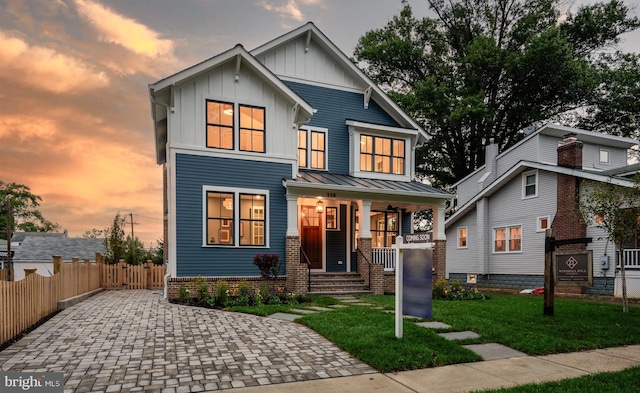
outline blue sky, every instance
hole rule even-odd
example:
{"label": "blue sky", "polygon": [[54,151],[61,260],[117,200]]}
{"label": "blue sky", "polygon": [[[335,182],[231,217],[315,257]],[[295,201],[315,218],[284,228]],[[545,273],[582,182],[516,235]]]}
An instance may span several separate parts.
{"label": "blue sky", "polygon": [[[41,212],[75,237],[92,228],[102,229],[110,224],[116,212],[135,214],[136,234],[148,244],[160,238],[162,233],[162,174],[154,159],[154,148],[147,85],[228,49],[239,43],[250,50],[312,20],[347,56],[351,56],[358,39],[369,30],[384,26],[402,8],[399,0],[27,0],[0,0],[0,180],[25,184],[43,198]],[[622,49],[640,53],[640,31],[625,37]],[[425,1],[410,0],[416,16],[427,16],[429,11]],[[626,0],[628,5],[638,5],[639,0]],[[588,0],[574,2],[572,9]]]}

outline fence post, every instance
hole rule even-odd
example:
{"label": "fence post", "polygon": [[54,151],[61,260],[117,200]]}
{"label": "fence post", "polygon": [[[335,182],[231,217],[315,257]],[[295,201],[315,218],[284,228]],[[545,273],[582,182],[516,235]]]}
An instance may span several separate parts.
{"label": "fence post", "polygon": [[37,268],[25,268],[24,270],[25,274],[25,278],[36,272]]}
{"label": "fence post", "polygon": [[126,264],[124,259],[119,259],[118,267],[119,269],[118,280],[119,284],[118,288],[122,289],[123,286],[128,284],[125,279],[126,273]]}
{"label": "fence post", "polygon": [[62,257],[60,256],[53,256],[54,272],[54,274],[56,274],[60,272],[62,264]]}
{"label": "fence post", "polygon": [[147,276],[147,281],[146,285],[147,289],[151,288],[153,285],[153,265],[151,260],[147,260],[146,262]]}

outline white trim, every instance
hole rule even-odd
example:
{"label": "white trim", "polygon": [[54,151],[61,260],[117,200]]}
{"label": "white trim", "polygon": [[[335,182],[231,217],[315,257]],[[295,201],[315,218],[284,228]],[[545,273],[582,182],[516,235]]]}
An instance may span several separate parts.
{"label": "white trim", "polygon": [[418,130],[416,129],[405,128],[381,125],[359,121],[351,120],[346,120],[345,124],[350,127],[367,130],[367,133],[373,133],[380,136],[385,136],[401,134],[409,135],[414,136],[418,135]]}
{"label": "white trim", "polygon": [[[202,248],[269,248],[269,190],[231,187],[207,185],[202,185]],[[235,226],[233,231],[234,241],[232,245],[216,245],[208,244],[207,239],[207,192],[229,193],[233,194],[234,202],[233,221]],[[240,206],[240,194],[265,195],[265,210],[264,214],[265,226],[264,231],[265,245],[240,245],[240,231],[238,230],[240,221],[240,212],[238,207]]]}
{"label": "white trim", "polygon": [[[523,228],[522,224],[515,224],[513,225],[508,225],[496,226],[492,228],[492,254],[515,254],[523,252]],[[513,228],[518,227],[520,228],[520,249],[516,251],[510,250],[510,242],[509,229]],[[505,229],[505,251],[496,251],[496,229]]]}
{"label": "white trim", "polygon": [[168,254],[168,270],[170,277],[177,277],[177,222],[176,209],[177,205],[175,188],[176,178],[176,150],[169,150],[168,159],[165,165],[167,165],[167,181],[168,215],[168,229],[169,235]]}
{"label": "white trim", "polygon": [[[522,181],[522,199],[529,199],[538,197],[539,183],[539,178],[538,169],[533,169],[535,170],[530,170],[522,173],[521,177]],[[535,193],[531,195],[526,195],[528,183],[527,185],[527,178],[532,175],[535,177],[535,181],[533,185]]]}
{"label": "white trim", "polygon": [[[541,216],[537,217],[536,222],[536,232],[542,232],[546,230],[547,229],[551,228],[551,220],[550,215],[546,215],[548,216]],[[545,218],[547,221],[547,226],[546,228],[542,228],[541,223]]]}
{"label": "white trim", "polygon": [[259,153],[242,151],[219,149],[195,147],[188,145],[180,145],[170,148],[175,152],[182,154],[202,156],[207,157],[228,158],[245,161],[253,161],[268,162],[288,164],[297,167],[297,157],[269,155],[263,153]]}
{"label": "white trim", "polygon": [[[361,128],[354,125],[349,125],[349,139],[350,149],[349,165],[350,175],[354,177],[383,180],[402,181],[410,182],[414,175],[414,170],[412,166],[413,139],[413,135],[409,133],[400,134],[394,133],[395,127],[386,127],[386,129],[366,128]],[[360,139],[362,135],[391,139],[393,145],[393,140],[400,140],[404,141],[405,150],[404,165],[404,174],[399,174],[369,171],[362,171],[360,168],[360,160],[361,148]],[[367,124],[369,123],[354,122],[360,124]],[[384,128],[386,126],[379,126]]]}
{"label": "white trim", "polygon": [[[468,226],[460,226],[462,227],[457,227],[457,239],[456,248],[459,249],[468,249],[469,247],[468,243],[469,237]],[[461,239],[460,234],[461,230],[465,230],[465,245],[463,246],[460,245],[460,241]]]}

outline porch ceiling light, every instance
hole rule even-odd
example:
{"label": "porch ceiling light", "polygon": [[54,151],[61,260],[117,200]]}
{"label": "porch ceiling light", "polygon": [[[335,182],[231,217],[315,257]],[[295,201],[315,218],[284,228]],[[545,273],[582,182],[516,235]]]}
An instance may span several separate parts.
{"label": "porch ceiling light", "polygon": [[319,199],[316,205],[316,210],[318,213],[322,213],[324,209],[324,205],[322,201],[320,200]]}

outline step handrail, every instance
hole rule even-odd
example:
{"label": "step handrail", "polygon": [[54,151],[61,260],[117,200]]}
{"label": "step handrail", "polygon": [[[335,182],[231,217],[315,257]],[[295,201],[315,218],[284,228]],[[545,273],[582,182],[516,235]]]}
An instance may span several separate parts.
{"label": "step handrail", "polygon": [[308,269],[308,293],[311,292],[311,264],[309,259],[306,253],[302,247],[301,245],[300,247],[300,254],[302,257],[303,255],[306,262]]}
{"label": "step handrail", "polygon": [[372,262],[370,261],[369,260],[359,247],[357,247],[356,250],[368,264],[368,289],[371,290],[371,274]]}

